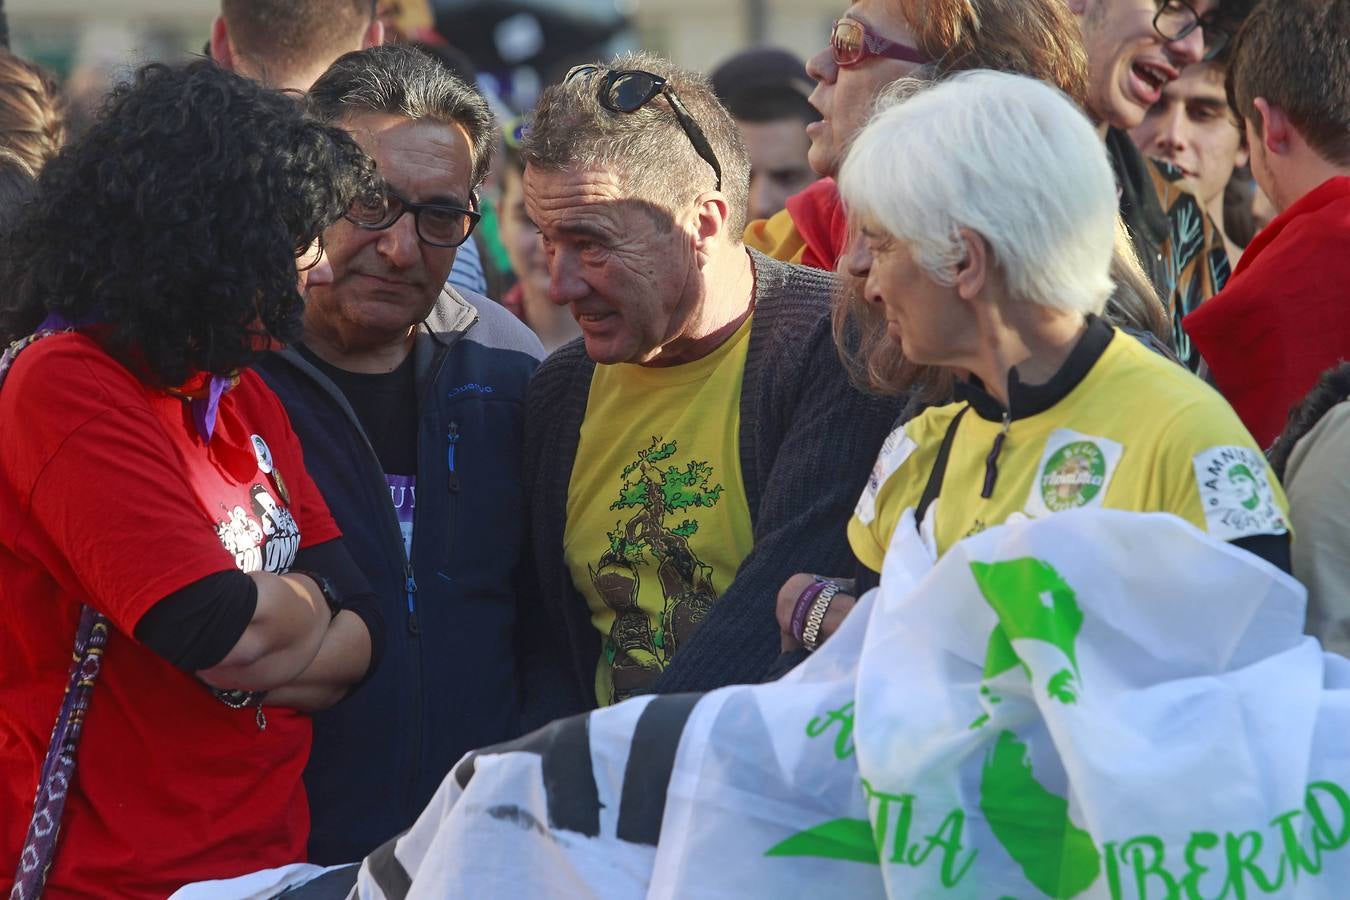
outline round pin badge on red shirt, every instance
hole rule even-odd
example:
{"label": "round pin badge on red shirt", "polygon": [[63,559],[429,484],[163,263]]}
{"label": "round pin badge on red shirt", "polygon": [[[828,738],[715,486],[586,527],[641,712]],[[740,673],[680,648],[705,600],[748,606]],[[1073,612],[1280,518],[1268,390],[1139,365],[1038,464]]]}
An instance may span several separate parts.
{"label": "round pin badge on red shirt", "polygon": [[258,465],[260,471],[266,474],[271,474],[274,468],[273,458],[269,448],[264,439],[259,434],[252,434],[251,439]]}

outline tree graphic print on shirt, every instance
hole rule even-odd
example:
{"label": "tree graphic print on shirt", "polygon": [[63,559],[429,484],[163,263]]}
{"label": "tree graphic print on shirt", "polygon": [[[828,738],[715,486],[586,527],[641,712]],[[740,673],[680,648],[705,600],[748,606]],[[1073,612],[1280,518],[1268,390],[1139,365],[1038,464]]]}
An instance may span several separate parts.
{"label": "tree graphic print on shirt", "polygon": [[612,683],[610,702],[619,702],[651,683],[702,621],[717,598],[712,569],[701,560],[689,542],[699,529],[698,520],[685,516],[677,524],[667,519],[683,512],[716,505],[724,492],[721,484],[710,485],[714,469],[705,461],[674,462],[679,443],[654,436],[648,448],[638,452],[637,458],[623,469],[618,499],[609,505],[611,510],[636,510],[626,521],[620,520],[608,534],[609,546],[596,564],[588,566],[591,582],[604,603],[614,612],[614,619],[603,650],[611,669]]}

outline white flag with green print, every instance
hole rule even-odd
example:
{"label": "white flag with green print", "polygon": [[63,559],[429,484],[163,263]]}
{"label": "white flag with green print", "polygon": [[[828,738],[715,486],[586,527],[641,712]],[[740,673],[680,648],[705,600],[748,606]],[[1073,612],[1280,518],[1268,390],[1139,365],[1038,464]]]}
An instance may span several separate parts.
{"label": "white flag with green print", "polygon": [[365,860],[355,885],[359,897],[538,896],[640,898],[1105,898],[1342,898],[1350,895],[1350,664],[1302,635],[1304,591],[1291,577],[1173,517],[1087,509],[991,529],[955,546],[934,566],[907,513],[888,554],[882,583],[813,657],[780,682],[685,696],[643,697],[573,719],[462,760],[414,828]]}

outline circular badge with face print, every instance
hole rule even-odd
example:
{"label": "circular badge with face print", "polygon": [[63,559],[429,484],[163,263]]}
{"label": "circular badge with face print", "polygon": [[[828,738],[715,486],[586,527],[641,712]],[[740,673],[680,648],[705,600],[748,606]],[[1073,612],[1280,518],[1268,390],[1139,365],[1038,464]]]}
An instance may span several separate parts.
{"label": "circular badge with face print", "polygon": [[260,471],[266,474],[272,473],[274,466],[273,459],[269,448],[264,439],[260,435],[252,434],[251,439],[258,465]]}
{"label": "circular badge with face print", "polygon": [[1045,506],[1053,513],[1083,506],[1091,502],[1101,490],[1106,477],[1106,460],[1101,450],[1095,443],[1088,441],[1077,441],[1065,445],[1054,452],[1044,466],[1040,480],[1041,493]]}

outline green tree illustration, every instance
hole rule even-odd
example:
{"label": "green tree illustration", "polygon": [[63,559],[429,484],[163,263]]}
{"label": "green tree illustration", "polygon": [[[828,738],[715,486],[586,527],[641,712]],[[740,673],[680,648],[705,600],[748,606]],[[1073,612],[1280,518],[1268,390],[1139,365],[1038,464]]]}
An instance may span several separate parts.
{"label": "green tree illustration", "polygon": [[[666,529],[664,521],[667,514],[693,508],[712,507],[719,501],[724,489],[720,483],[710,486],[714,468],[705,461],[692,460],[682,469],[675,465],[660,466],[656,464],[672,458],[678,450],[678,441],[665,441],[659,436],[653,436],[650,446],[638,453],[637,459],[624,468],[618,497],[610,506],[611,510],[640,509],[649,526],[687,539],[698,532],[698,521],[686,518],[675,528]],[[646,528],[635,533],[635,540],[629,537],[633,530],[620,527],[608,533],[613,555],[631,562],[640,561],[642,552],[649,544]]]}

